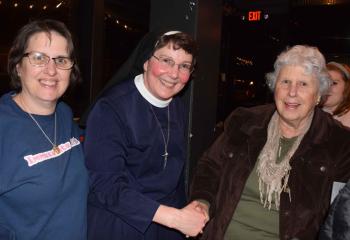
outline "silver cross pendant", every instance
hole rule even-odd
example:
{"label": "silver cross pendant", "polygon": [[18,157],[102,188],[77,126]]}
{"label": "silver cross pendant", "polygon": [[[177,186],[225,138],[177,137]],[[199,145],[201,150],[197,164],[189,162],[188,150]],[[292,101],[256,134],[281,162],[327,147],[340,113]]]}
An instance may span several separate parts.
{"label": "silver cross pendant", "polygon": [[167,164],[168,155],[169,155],[167,151],[162,155],[164,158],[164,164],[163,168],[164,170]]}

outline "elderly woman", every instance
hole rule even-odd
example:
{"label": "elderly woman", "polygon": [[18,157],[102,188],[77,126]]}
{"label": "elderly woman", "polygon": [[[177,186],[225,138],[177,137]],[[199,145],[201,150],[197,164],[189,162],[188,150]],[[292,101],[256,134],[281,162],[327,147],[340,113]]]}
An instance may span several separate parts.
{"label": "elderly woman", "polygon": [[200,159],[192,186],[192,199],[201,200],[202,209],[210,212],[211,219],[205,229],[202,239],[260,239],[315,239],[329,206],[331,188],[334,181],[346,181],[350,175],[350,132],[346,130],[328,114],[316,107],[321,96],[327,92],[330,82],[323,56],[316,47],[297,45],[281,53],[274,64],[274,72],[267,74],[268,85],[274,92],[275,104],[255,107],[249,109],[241,108],[234,111],[225,122],[224,132]]}
{"label": "elderly woman", "polygon": [[79,130],[73,119],[71,109],[64,103],[59,100],[69,86],[79,81],[79,70],[75,62],[75,56],[73,42],[69,31],[63,23],[53,20],[41,20],[31,22],[21,28],[16,37],[10,50],[8,60],[8,70],[14,90],[1,97],[0,102],[0,218],[0,240],[12,239],[21,240],[58,240],[67,239],[82,240],[86,239],[86,203],[88,188],[88,178],[84,163],[84,157],[81,145],[79,141]]}
{"label": "elderly woman", "polygon": [[329,91],[325,97],[323,104],[323,110],[324,110],[332,114],[334,118],[340,121],[344,126],[350,127],[350,67],[347,65],[342,63],[332,62],[327,63],[327,68],[331,77],[332,83]]}

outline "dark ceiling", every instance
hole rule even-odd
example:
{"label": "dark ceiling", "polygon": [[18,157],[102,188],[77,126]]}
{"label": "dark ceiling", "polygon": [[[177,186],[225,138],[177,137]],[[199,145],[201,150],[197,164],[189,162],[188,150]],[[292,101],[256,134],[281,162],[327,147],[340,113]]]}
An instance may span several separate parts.
{"label": "dark ceiling", "polygon": [[145,19],[149,19],[150,5],[150,1],[148,0],[123,0],[125,1],[117,0],[105,0],[105,9],[108,11],[112,11],[122,19],[131,23],[131,24],[139,26],[148,28],[148,21],[145,21]]}

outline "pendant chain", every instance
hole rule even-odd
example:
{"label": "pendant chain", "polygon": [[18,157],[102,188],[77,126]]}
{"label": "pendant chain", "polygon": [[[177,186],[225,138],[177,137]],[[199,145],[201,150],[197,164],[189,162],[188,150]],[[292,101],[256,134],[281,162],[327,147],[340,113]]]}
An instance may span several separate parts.
{"label": "pendant chain", "polygon": [[45,137],[51,144],[53,148],[54,153],[59,154],[60,152],[60,151],[56,143],[56,135],[57,129],[56,124],[57,120],[56,116],[56,112],[55,111],[54,118],[55,118],[54,125],[54,142],[51,141],[51,140],[45,132],[37,121],[32,114],[28,112],[28,114],[35,123],[37,126],[41,131]]}
{"label": "pendant chain", "polygon": [[164,147],[164,154],[162,155],[164,158],[164,163],[163,168],[164,170],[167,164],[168,156],[168,146],[170,135],[170,115],[169,104],[167,107],[167,138],[165,138],[165,134],[163,130],[160,122],[153,109],[152,104],[151,106],[151,110],[161,131],[162,137],[163,137]]}
{"label": "pendant chain", "polygon": [[[57,129],[57,121],[56,112],[55,110],[54,117],[54,142],[52,141],[51,140],[42,128],[41,126],[38,122],[30,112],[26,110],[27,108],[25,110],[28,114],[29,116],[34,122],[40,130],[44,136],[49,142],[52,146],[53,147],[52,149],[55,154],[59,154],[60,153],[60,149],[58,147],[56,143]],[[25,107],[25,105],[22,100],[22,98],[21,97],[21,102],[24,107]]]}

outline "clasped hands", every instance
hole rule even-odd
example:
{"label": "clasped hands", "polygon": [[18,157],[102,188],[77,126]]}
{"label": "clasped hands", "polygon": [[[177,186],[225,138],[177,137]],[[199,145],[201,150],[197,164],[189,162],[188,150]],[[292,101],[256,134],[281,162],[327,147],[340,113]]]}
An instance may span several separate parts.
{"label": "clasped hands", "polygon": [[208,221],[209,221],[209,210],[207,205],[198,201],[193,201],[179,211],[182,213],[183,220],[179,222],[178,221],[179,225],[178,231],[179,230],[187,236],[185,237],[191,237],[199,235],[197,234],[203,233],[203,229]]}
{"label": "clasped hands", "polygon": [[207,205],[198,201],[193,201],[182,209],[178,209],[170,207],[164,205],[160,205],[156,212],[154,216],[153,221],[166,226],[170,228],[176,229],[184,234],[188,237],[196,236],[201,233],[206,224],[209,220],[209,209]]}

